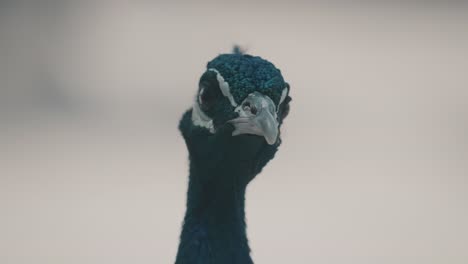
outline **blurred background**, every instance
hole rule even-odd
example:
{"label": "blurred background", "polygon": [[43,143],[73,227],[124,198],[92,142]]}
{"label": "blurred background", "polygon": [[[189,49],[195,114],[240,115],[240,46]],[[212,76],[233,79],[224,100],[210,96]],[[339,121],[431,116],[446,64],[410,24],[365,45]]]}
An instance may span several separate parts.
{"label": "blurred background", "polygon": [[398,264],[466,264],[468,260],[468,8],[462,1],[402,1],[385,3],[328,1],[218,1],[168,2],[136,1],[0,1],[0,264],[55,263],[79,264],[88,263],[174,263],[185,205],[188,169],[187,152],[177,129],[178,119],[192,104],[199,78],[209,60],[239,44],[252,54],[261,56],[273,62],[291,85],[291,112],[283,127],[283,144],[277,156],[249,186],[247,197],[248,233],[255,263]]}

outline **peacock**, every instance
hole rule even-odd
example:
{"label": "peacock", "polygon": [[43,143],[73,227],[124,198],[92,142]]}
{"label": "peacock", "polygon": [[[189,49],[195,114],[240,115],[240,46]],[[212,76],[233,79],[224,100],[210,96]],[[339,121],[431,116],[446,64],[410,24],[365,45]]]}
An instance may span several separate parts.
{"label": "peacock", "polygon": [[176,260],[176,264],[252,264],[246,232],[245,213],[244,209],[246,188],[249,183],[275,155],[281,143],[280,128],[289,111],[290,97],[290,86],[283,78],[281,72],[270,62],[258,56],[248,55],[236,48],[232,53],[220,54],[207,64],[207,68],[200,78],[198,91],[193,106],[183,114],[179,124],[179,129],[185,141],[189,155],[189,180],[185,213]]}

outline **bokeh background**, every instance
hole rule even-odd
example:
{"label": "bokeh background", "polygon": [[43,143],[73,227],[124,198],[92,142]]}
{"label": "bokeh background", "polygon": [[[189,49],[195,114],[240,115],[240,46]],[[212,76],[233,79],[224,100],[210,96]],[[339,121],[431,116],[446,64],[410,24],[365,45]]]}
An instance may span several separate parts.
{"label": "bokeh background", "polygon": [[177,129],[179,117],[192,104],[198,80],[207,62],[220,53],[229,52],[234,44],[241,44],[249,53],[269,59],[279,68],[292,87],[292,108],[283,128],[283,144],[277,156],[249,186],[247,197],[248,232],[255,263],[394,264],[467,264],[468,257],[468,7],[462,2],[406,1],[373,3],[369,1],[346,2],[336,1],[202,1],[188,2],[132,1],[0,1],[0,264],[174,263],[185,203],[188,171],[187,152]]}

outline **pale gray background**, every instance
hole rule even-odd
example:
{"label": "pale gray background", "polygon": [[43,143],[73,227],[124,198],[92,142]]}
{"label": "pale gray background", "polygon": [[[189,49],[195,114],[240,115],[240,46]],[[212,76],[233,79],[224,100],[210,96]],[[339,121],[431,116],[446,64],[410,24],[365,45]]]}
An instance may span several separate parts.
{"label": "pale gray background", "polygon": [[170,263],[174,261],[184,208],[187,179],[187,152],[176,127],[180,116],[191,104],[199,78],[207,62],[220,53],[228,52],[235,43],[243,45],[250,53],[268,58],[280,68],[292,87],[292,110],[283,129],[283,144],[277,156],[248,188],[247,201],[248,231],[255,263],[386,264],[467,264],[468,257],[468,9],[461,4],[410,2],[375,4],[368,2],[350,3],[335,1],[331,4],[297,1],[163,3],[154,1],[101,1],[73,4],[62,1],[1,1],[0,8],[0,264]]}

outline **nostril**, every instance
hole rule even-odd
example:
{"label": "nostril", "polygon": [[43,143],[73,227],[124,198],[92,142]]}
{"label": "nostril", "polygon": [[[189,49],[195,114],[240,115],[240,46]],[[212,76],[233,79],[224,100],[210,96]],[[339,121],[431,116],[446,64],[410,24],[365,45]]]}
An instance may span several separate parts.
{"label": "nostril", "polygon": [[254,106],[253,105],[250,109],[251,113],[254,115],[258,114],[257,113],[257,108]]}

